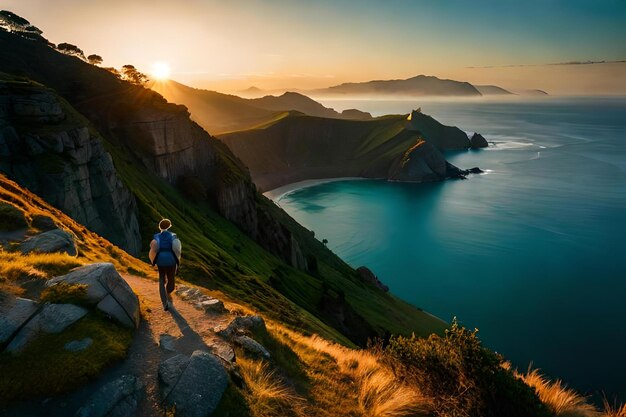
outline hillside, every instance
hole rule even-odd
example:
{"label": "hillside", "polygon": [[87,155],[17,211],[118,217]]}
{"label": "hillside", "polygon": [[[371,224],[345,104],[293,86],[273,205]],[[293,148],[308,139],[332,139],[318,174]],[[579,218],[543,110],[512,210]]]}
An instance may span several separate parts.
{"label": "hillside", "polygon": [[[72,119],[77,127],[88,126],[93,139],[99,142],[110,155],[117,175],[122,181],[116,186],[129,191],[135,202],[142,253],[146,253],[149,240],[159,219],[166,216],[173,220],[185,242],[185,262],[181,271],[184,277],[193,276],[199,285],[217,288],[297,328],[312,330],[344,342],[365,343],[367,337],[388,332],[428,334],[444,328],[441,321],[362,281],[358,274],[315,239],[312,233],[299,225],[268,200],[256,192],[245,167],[220,141],[210,136],[192,121],[184,108],[168,103],[154,92],[119,80],[107,71],[54,51],[47,44],[24,39],[0,30],[0,70],[28,76],[66,95],[50,108],[64,108],[66,120]],[[50,92],[48,88],[22,79],[14,82],[32,89]],[[47,159],[58,160],[64,149],[50,148],[43,153]],[[28,149],[17,147],[6,158],[28,158]],[[67,130],[68,126],[51,123],[43,126],[54,133]],[[68,173],[80,167],[74,163],[62,163]],[[93,209],[86,200],[85,209]],[[88,176],[87,182],[97,180]]]}
{"label": "hillside", "polygon": [[386,80],[378,80],[356,83],[346,83],[339,85],[326,88],[313,90],[308,92],[314,96],[368,96],[372,97],[383,96],[481,96],[481,94],[471,83],[442,79],[432,76],[419,75],[414,77],[406,79]]}
{"label": "hillside", "polygon": [[[256,129],[220,135],[220,139],[248,166],[251,175],[257,186],[266,191],[291,183],[309,179],[349,177],[381,178],[414,182],[423,182],[462,177],[468,173],[447,163],[441,151],[452,149],[466,149],[472,147],[472,143],[465,133],[457,128],[442,125],[429,116],[414,111],[410,121],[406,115],[387,116],[368,121],[351,121],[293,115]],[[417,153],[417,144],[423,144]],[[261,159],[260,154],[268,156]]]}
{"label": "hillside", "polygon": [[[495,416],[494,409],[509,415],[535,417],[572,415],[606,417],[617,415],[612,409],[601,415],[578,394],[542,377],[535,369],[527,374],[512,370],[501,358],[483,348],[475,334],[454,324],[445,337],[432,335],[429,339],[392,338],[389,346],[360,350],[344,347],[319,336],[304,334],[264,315],[219,291],[197,288],[179,279],[171,312],[162,311],[151,267],[104,240],[30,192],[0,174],[0,312],[0,337],[6,337],[7,316],[15,321],[18,304],[34,303],[41,313],[52,306],[78,309],[91,308],[80,284],[49,284],[90,271],[87,276],[106,270],[137,297],[141,306],[138,327],[123,327],[112,317],[93,311],[58,332],[42,331],[18,352],[0,352],[0,414],[9,417],[55,417],[93,415],[149,417],[166,413],[180,417],[202,415],[251,417],[352,415],[357,417],[386,416],[442,416],[462,412],[470,416]],[[54,230],[67,234],[79,251],[71,256],[62,249],[45,253],[15,253],[15,248]],[[429,352],[428,361],[414,360],[419,351]],[[465,390],[449,400],[457,385]],[[462,358],[462,362],[451,362],[452,357]],[[572,404],[563,409],[562,400]],[[7,347],[0,339],[0,349]]]}
{"label": "hillside", "polygon": [[366,119],[372,117],[367,113],[356,113],[350,110],[340,114],[299,93],[287,92],[280,96],[274,96],[268,95],[261,98],[248,99],[212,91],[192,88],[169,79],[168,81],[149,82],[146,86],[162,95],[170,102],[185,105],[189,110],[194,120],[210,133],[215,134],[248,129],[269,122],[290,112],[298,112],[314,116],[336,118],[353,118]]}
{"label": "hillside", "polygon": [[476,89],[483,95],[513,95],[515,94],[503,88],[493,85],[475,85]]}

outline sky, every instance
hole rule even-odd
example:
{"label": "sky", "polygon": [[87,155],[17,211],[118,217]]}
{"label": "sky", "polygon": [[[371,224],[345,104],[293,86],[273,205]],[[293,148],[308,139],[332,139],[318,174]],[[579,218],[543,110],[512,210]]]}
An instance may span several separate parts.
{"label": "sky", "polygon": [[626,64],[544,65],[576,61],[626,61],[626,0],[385,0],[122,0],[0,0],[0,7],[17,13],[41,29],[45,37],[55,43],[68,42],[78,45],[87,54],[96,53],[104,57],[104,65],[118,67],[130,63],[147,73],[158,60],[170,64],[173,79],[198,87],[234,92],[254,85],[264,89],[316,88],[339,84],[343,82],[406,78],[420,74],[431,75],[482,84],[495,84],[511,89],[538,88],[561,94],[626,94]]}

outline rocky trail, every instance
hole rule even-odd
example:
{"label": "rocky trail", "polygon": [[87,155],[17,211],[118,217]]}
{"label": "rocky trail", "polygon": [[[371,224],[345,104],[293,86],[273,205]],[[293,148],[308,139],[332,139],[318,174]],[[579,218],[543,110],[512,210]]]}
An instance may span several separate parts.
{"label": "rocky trail", "polygon": [[[165,412],[159,386],[159,367],[165,361],[177,355],[188,357],[197,351],[211,352],[227,367],[234,359],[234,352],[230,343],[216,333],[214,329],[227,327],[233,318],[220,301],[204,295],[198,290],[179,284],[173,296],[173,305],[168,311],[164,311],[159,297],[158,282],[149,279],[131,275],[122,275],[140,299],[143,316],[125,360],[106,371],[101,377],[70,394],[56,398],[24,403],[7,411],[7,417],[28,415],[32,417],[45,416],[55,417],[78,416],[110,416],[124,415],[123,407],[109,414],[105,410],[113,404],[128,403],[135,417],[162,416]],[[108,404],[97,404],[99,400]]]}

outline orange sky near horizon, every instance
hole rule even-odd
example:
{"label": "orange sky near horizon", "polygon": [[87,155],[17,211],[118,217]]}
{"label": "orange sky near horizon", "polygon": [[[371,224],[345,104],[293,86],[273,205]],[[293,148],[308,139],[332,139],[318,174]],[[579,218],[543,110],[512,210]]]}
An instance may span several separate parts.
{"label": "orange sky near horizon", "polygon": [[[524,27],[515,14],[536,12],[516,9],[502,9],[477,0],[476,7],[463,9],[465,3],[456,1],[429,2],[394,0],[385,8],[375,1],[352,3],[346,0],[313,2],[274,0],[244,0],[228,3],[215,0],[186,0],[174,2],[163,0],[110,1],[83,0],[4,0],[2,7],[21,15],[43,30],[44,36],[54,43],[67,42],[78,45],[86,54],[97,53],[103,57],[105,66],[119,67],[130,63],[147,73],[155,62],[164,61],[171,65],[171,78],[191,86],[229,92],[242,90],[253,85],[265,90],[308,89],[375,79],[398,79],[424,74],[481,84],[494,84],[512,90],[541,89],[553,94],[626,94],[626,64],[540,65],[553,62],[626,59],[626,44],[606,9],[597,18],[607,29],[605,34],[590,33],[579,39],[577,45],[569,45],[570,29],[567,25],[550,27]],[[569,26],[586,20],[585,10],[566,10],[547,10],[528,15],[540,22],[544,13],[567,17]],[[465,16],[478,24],[482,18],[491,22],[488,28],[463,27]],[[493,68],[472,68],[487,65]],[[509,67],[503,65],[530,65]]]}

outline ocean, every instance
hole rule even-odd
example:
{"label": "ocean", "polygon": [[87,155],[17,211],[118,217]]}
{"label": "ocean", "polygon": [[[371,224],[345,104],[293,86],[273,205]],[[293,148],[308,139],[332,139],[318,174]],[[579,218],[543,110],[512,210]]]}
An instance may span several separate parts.
{"label": "ocean", "polygon": [[448,153],[447,160],[461,168],[480,167],[486,173],[459,180],[422,184],[404,184],[375,180],[350,180],[325,183],[298,189],[278,197],[276,202],[305,227],[314,230],[318,239],[327,239],[332,250],[354,267],[366,265],[398,296],[450,322],[455,315],[464,326],[479,329],[480,340],[524,370],[531,364],[553,378],[559,378],[583,393],[626,400],[626,150],[626,98],[570,98],[542,97],[526,99],[516,98],[501,99],[372,101],[322,100],[324,105],[340,110],[356,107],[376,115],[406,113],[418,107],[444,124],[455,125],[468,132],[480,131],[492,144],[488,149]]}

